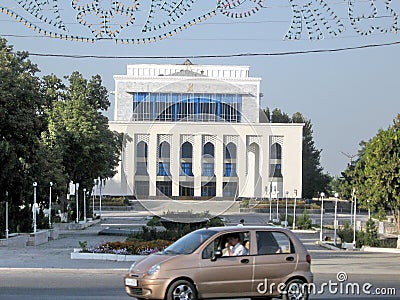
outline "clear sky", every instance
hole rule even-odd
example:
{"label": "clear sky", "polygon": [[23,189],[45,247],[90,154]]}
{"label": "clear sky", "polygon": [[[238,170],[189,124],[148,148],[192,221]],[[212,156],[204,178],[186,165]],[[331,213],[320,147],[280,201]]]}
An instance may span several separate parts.
{"label": "clear sky", "polygon": [[[399,34],[384,31],[392,26],[400,28],[397,17],[400,12],[400,1],[393,1],[387,9],[384,0],[323,0],[327,6],[319,5],[321,0],[300,1],[270,0],[261,1],[263,8],[255,0],[221,0],[223,5],[231,3],[231,7],[217,9],[215,16],[209,18],[207,14],[217,8],[217,0],[170,1],[138,1],[139,5],[133,13],[127,9],[134,1],[119,1],[125,10],[125,15],[120,15],[117,9],[110,4],[114,1],[51,1],[39,8],[33,4],[47,1],[24,1],[6,0],[1,2],[0,6],[11,10],[24,18],[21,23],[4,13],[0,13],[0,33],[17,51],[28,51],[33,54],[46,54],[42,56],[31,55],[30,59],[41,68],[40,76],[53,73],[60,78],[77,70],[87,78],[100,73],[105,85],[111,92],[114,88],[113,74],[126,74],[126,65],[137,63],[183,63],[186,57],[196,64],[250,65],[250,76],[261,77],[262,107],[279,108],[290,115],[298,111],[313,123],[315,147],[322,149],[321,163],[325,171],[333,175],[339,175],[345,168],[349,160],[342,152],[352,155],[357,153],[361,140],[368,140],[375,135],[380,128],[386,129],[400,111],[399,89],[400,53]],[[307,26],[316,31],[316,24],[303,22],[303,29],[299,40],[283,39],[291,26],[293,14],[290,4],[299,4],[312,2],[315,17],[319,14],[338,35],[331,35],[322,25],[324,21],[317,22],[325,39],[308,39]],[[114,30],[128,21],[131,16],[135,17],[134,23],[121,29],[114,37],[87,43],[43,37],[43,31],[73,36],[94,38],[100,29],[99,16],[111,16],[110,30]],[[107,56],[114,58],[79,58],[53,57],[47,54]],[[138,44],[136,40],[165,34],[169,37],[156,42]],[[176,33],[172,30],[199,17],[203,20]],[[24,20],[43,29],[40,34],[23,25]],[[135,44],[115,43],[116,39],[135,39]],[[174,8],[181,1],[187,11],[182,10],[182,15]],[[148,27],[155,26],[152,31],[142,32],[149,19]],[[339,51],[318,51],[364,47],[369,47]],[[374,29],[371,35],[361,35],[360,32],[366,31]],[[369,45],[393,44],[375,48]],[[164,4],[165,9],[161,10],[157,3]],[[78,23],[79,12],[82,17],[82,24]],[[370,19],[356,19],[364,15]],[[230,56],[237,54],[251,54],[243,56]],[[76,2],[75,9],[70,2]],[[307,16],[307,8],[302,16]],[[148,19],[151,9],[153,15]],[[86,26],[93,23],[91,29]],[[171,13],[165,13],[169,8]]]}

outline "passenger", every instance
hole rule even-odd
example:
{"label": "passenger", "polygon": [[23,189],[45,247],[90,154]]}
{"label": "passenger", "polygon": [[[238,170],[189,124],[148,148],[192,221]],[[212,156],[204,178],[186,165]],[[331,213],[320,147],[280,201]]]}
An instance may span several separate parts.
{"label": "passenger", "polygon": [[230,235],[227,240],[226,247],[229,256],[239,256],[246,255],[248,254],[248,250],[240,243],[240,238],[239,234],[235,233],[235,234]]}

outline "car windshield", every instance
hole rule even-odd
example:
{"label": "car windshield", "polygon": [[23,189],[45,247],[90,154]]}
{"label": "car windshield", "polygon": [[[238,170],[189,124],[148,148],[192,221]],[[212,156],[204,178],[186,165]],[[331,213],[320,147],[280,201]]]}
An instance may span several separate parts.
{"label": "car windshield", "polygon": [[179,254],[189,254],[196,250],[196,249],[206,241],[213,235],[217,232],[205,229],[203,230],[198,230],[190,233],[184,236],[169,246],[160,253],[163,254],[172,255]]}

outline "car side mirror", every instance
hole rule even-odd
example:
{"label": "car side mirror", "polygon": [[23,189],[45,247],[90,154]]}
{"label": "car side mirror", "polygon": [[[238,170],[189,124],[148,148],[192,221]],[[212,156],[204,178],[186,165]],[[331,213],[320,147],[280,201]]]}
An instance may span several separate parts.
{"label": "car side mirror", "polygon": [[211,261],[216,261],[218,257],[219,258],[222,257],[222,251],[220,250],[216,250],[211,258]]}

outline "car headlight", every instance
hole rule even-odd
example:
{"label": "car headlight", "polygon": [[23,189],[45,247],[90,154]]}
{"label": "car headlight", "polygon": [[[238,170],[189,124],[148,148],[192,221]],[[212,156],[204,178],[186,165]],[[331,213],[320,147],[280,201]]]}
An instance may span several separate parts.
{"label": "car headlight", "polygon": [[129,269],[129,272],[132,272],[134,267],[135,267],[136,262],[133,262]]}
{"label": "car headlight", "polygon": [[150,276],[154,274],[160,270],[160,264],[157,264],[153,266],[148,270],[147,275]]}

